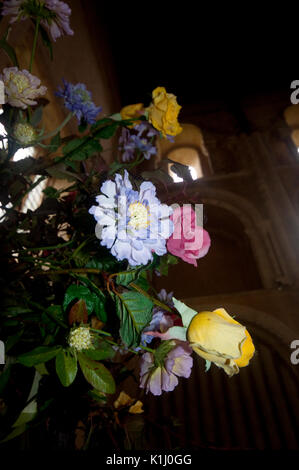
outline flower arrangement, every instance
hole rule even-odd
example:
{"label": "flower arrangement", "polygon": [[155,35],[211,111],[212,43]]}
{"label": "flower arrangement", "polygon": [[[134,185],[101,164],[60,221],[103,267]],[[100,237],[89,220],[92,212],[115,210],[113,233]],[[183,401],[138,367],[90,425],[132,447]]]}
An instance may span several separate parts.
{"label": "flower arrangement", "polygon": [[[158,294],[152,286],[153,275],[167,275],[169,265],[177,263],[178,258],[196,267],[199,259],[207,254],[211,241],[208,233],[197,220],[196,207],[169,203],[164,191],[159,191],[160,170],[156,186],[151,182],[147,172],[136,174],[135,169],[145,160],[151,159],[157,152],[156,139],[174,139],[182,130],[178,120],[180,108],[174,95],[159,87],[153,91],[151,103],[146,107],[141,103],[127,106],[114,115],[102,116],[102,108],[93,103],[91,94],[83,83],[73,84],[65,80],[53,99],[64,99],[64,106],[69,113],[60,126],[46,134],[40,126],[44,107],[40,99],[48,91],[31,72],[39,32],[48,44],[65,34],[73,34],[69,22],[71,10],[65,2],[53,0],[4,0],[1,15],[9,15],[12,23],[29,19],[35,24],[35,32],[32,53],[28,70],[19,70],[16,54],[4,37],[0,42],[12,60],[12,66],[4,69],[0,77],[4,85],[5,101],[0,118],[6,132],[1,138],[0,163],[1,207],[1,238],[3,249],[1,288],[0,338],[4,340],[6,348],[6,363],[0,375],[0,395],[5,417],[0,436],[2,444],[49,418],[56,391],[51,396],[51,390],[73,389],[80,400],[82,390],[99,408],[98,416],[102,427],[110,426],[112,416],[121,429],[124,412],[132,415],[144,413],[142,401],[126,395],[121,383],[131,372],[126,367],[127,358],[136,357],[140,392],[156,395],[174,390],[181,377],[190,378],[194,352],[206,361],[207,369],[213,362],[231,376],[248,364],[254,353],[253,343],[248,331],[221,308],[211,312],[196,312],[163,290]],[[42,203],[35,211],[21,212],[21,202],[38,184],[50,177],[67,179],[73,183],[62,189],[46,186]],[[108,166],[101,157],[101,140],[119,137],[115,161]],[[78,122],[78,135],[74,138],[61,138],[61,129],[74,117]],[[30,147],[37,149],[37,157],[15,161],[13,157],[18,149]],[[32,382],[31,392],[25,396],[21,384]]]}

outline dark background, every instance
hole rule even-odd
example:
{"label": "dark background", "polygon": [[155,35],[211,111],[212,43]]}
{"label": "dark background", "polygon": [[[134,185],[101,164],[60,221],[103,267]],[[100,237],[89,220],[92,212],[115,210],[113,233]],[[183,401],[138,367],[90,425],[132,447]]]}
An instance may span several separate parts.
{"label": "dark background", "polygon": [[221,100],[234,107],[242,97],[276,91],[289,91],[291,82],[299,77],[298,66],[298,24],[296,24],[297,13],[293,7],[276,8],[272,3],[263,11],[261,2],[258,6],[248,2],[230,9],[225,3],[219,8],[218,2],[209,2],[207,12],[205,3],[180,3],[180,8],[174,7],[164,9],[152,3],[140,3],[138,8],[131,3],[116,7],[95,3],[95,11],[107,35],[111,48],[119,83],[122,105],[140,101],[149,104],[150,98],[149,90],[153,90],[157,86],[165,86],[167,91],[177,95],[181,105],[197,104],[212,100]]}

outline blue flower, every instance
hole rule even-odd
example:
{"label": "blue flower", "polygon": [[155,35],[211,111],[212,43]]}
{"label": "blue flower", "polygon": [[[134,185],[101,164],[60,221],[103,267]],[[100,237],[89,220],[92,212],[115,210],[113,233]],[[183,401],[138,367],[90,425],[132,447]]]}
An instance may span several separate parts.
{"label": "blue flower", "polygon": [[160,134],[147,122],[143,122],[134,126],[132,132],[137,131],[137,134],[133,134],[127,129],[123,127],[122,133],[119,140],[119,150],[123,151],[122,158],[123,161],[127,161],[131,160],[136,156],[136,152],[143,154],[144,158],[148,160],[157,153],[157,148],[152,142],[154,137]]}
{"label": "blue flower", "polygon": [[160,202],[156,195],[156,187],[150,182],[143,182],[138,191],[133,190],[126,169],[123,177],[119,174],[115,174],[115,181],[108,180],[103,183],[101,187],[102,194],[96,197],[97,205],[90,208],[89,213],[93,215],[97,223],[95,230],[97,236],[101,241],[101,245],[107,247],[118,260],[127,260],[130,266],[145,265],[153,259],[153,252],[162,257],[167,251],[166,242],[173,232],[173,223],[170,219],[172,208]]}
{"label": "blue flower", "polygon": [[59,97],[64,98],[64,104],[66,108],[75,114],[79,122],[83,119],[85,121],[89,124],[94,124],[96,121],[96,117],[102,109],[101,107],[96,107],[91,98],[91,93],[87,90],[85,85],[80,83],[75,85],[68,82],[63,79],[64,88],[59,88],[55,94]]}

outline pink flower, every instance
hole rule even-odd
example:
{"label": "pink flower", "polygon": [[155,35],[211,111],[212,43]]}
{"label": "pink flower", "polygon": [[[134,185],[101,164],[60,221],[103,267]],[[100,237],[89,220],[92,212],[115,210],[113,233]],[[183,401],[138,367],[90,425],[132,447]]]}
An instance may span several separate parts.
{"label": "pink flower", "polygon": [[196,260],[206,255],[210,247],[211,241],[208,232],[196,224],[196,214],[190,205],[185,205],[182,207],[177,207],[170,217],[174,224],[174,231],[167,243],[167,248],[170,253],[182,259],[188,263],[193,264],[196,268],[197,264]]}
{"label": "pink flower", "polygon": [[155,358],[153,354],[148,352],[144,354],[141,359],[140,383],[140,387],[146,389],[146,393],[150,392],[155,395],[161,395],[163,391],[173,391],[178,384],[178,377],[183,377],[187,378],[190,377],[193,361],[192,357],[190,357],[192,350],[187,342],[180,341],[176,341],[177,345],[168,353],[164,360],[164,364],[156,365],[155,362]]}

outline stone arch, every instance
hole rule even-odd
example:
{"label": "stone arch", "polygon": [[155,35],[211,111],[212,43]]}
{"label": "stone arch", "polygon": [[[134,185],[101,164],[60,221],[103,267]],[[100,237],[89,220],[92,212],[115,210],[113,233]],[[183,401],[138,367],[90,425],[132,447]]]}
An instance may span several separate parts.
{"label": "stone arch", "polygon": [[[208,176],[214,173],[213,172],[210,157],[205,145],[203,135],[199,127],[193,124],[183,123],[181,126],[183,130],[180,134],[175,137],[174,142],[172,142],[167,139],[160,139],[157,144],[158,152],[156,160],[156,167],[160,166],[163,159],[168,157],[170,153],[182,149],[189,149],[194,151],[197,153],[201,169],[204,176]],[[181,163],[185,163],[183,158]]]}
{"label": "stone arch", "polygon": [[[202,203],[217,206],[226,209],[235,215],[241,222],[250,241],[255,260],[263,283],[264,288],[276,288],[281,283],[285,283],[287,275],[279,260],[278,251],[276,241],[274,236],[271,232],[269,222],[262,217],[259,211],[255,208],[253,204],[244,198],[229,191],[220,189],[216,189],[205,186],[198,188],[197,194]],[[196,182],[192,186],[193,198],[195,189]]]}

